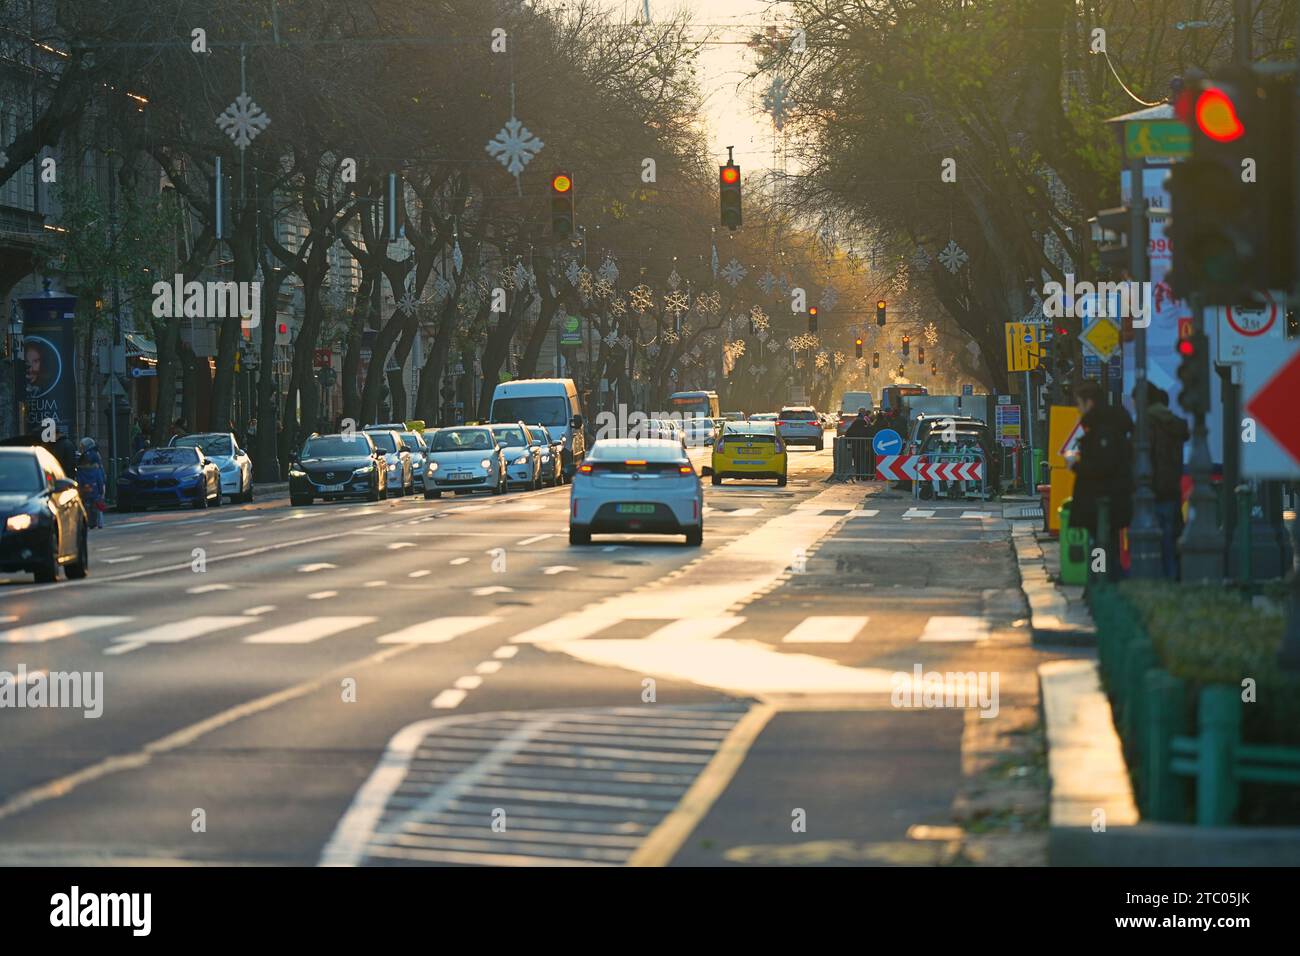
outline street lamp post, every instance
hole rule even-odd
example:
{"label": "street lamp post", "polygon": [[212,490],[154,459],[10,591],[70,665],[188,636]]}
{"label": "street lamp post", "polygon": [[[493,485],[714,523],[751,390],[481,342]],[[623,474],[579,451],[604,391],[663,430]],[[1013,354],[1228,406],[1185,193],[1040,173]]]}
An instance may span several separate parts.
{"label": "street lamp post", "polygon": [[[1132,525],[1130,533],[1132,545],[1132,573],[1135,578],[1156,578],[1162,575],[1161,534],[1155,516],[1155,497],[1152,485],[1153,476],[1147,395],[1148,385],[1147,327],[1135,325],[1135,431],[1136,485]],[[1135,158],[1129,162],[1130,184],[1130,214],[1129,233],[1131,278],[1145,288],[1148,281],[1147,230],[1148,222],[1144,191],[1145,163]]]}

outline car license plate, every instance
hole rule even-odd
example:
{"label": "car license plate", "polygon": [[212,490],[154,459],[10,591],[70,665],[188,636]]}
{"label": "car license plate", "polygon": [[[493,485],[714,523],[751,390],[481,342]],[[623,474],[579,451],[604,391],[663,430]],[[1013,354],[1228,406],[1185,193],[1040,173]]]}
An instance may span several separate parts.
{"label": "car license plate", "polygon": [[762,465],[764,462],[760,460],[737,460],[736,464],[740,466]]}
{"label": "car license plate", "polygon": [[760,454],[759,448],[752,446],[743,446],[740,450],[741,454],[751,456]]}
{"label": "car license plate", "polygon": [[449,480],[466,480],[472,477],[471,473],[467,472],[453,472],[449,474]]}
{"label": "car license plate", "polygon": [[340,492],[344,490],[345,484],[334,484],[332,485],[321,485],[319,489],[323,492]]}
{"label": "car license plate", "polygon": [[656,507],[652,504],[620,504],[615,507],[618,514],[653,514]]}

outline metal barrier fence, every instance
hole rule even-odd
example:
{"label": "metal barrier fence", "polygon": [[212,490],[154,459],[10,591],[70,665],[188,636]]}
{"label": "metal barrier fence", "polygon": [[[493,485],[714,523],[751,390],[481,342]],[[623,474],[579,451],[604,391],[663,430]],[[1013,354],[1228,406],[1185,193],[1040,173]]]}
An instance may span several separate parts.
{"label": "metal barrier fence", "polygon": [[950,450],[928,451],[921,456],[926,463],[931,465],[979,463],[980,479],[919,479],[913,482],[914,498],[944,497],[955,498],[978,497],[987,499],[991,497],[991,480],[989,463],[979,445],[972,445]]}
{"label": "metal barrier fence", "polygon": [[875,457],[872,448],[873,438],[849,438],[836,436],[833,440],[832,454],[833,466],[832,479],[842,481],[875,480]]}

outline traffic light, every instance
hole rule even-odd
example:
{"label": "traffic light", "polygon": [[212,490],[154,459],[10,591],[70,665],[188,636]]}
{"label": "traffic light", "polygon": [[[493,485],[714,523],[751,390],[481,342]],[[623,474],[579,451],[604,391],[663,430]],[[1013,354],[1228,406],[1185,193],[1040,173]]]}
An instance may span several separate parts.
{"label": "traffic light", "polygon": [[728,163],[719,167],[721,224],[733,231],[742,224],[742,199],[741,168],[729,159]]}
{"label": "traffic light", "polygon": [[556,239],[567,239],[573,234],[575,227],[574,189],[572,177],[566,171],[556,171],[550,180],[551,200],[551,216],[552,236]]}
{"label": "traffic light", "polygon": [[283,320],[277,321],[276,330],[275,344],[280,345],[287,345],[291,344],[291,332],[289,324]]}
{"label": "traffic light", "polygon": [[1127,205],[1098,211],[1096,216],[1089,220],[1092,242],[1103,270],[1112,273],[1122,273],[1130,267],[1130,256],[1128,244],[1128,232],[1131,222],[1130,211]]}
{"label": "traffic light", "polygon": [[1292,154],[1294,79],[1267,75],[1253,69],[1234,68],[1219,78],[1199,78],[1188,81],[1176,104],[1176,114],[1191,128],[1192,154],[1188,160],[1174,165],[1171,177],[1172,216],[1170,236],[1173,259],[1170,283],[1180,299],[1199,293],[1209,305],[1246,305],[1256,301],[1256,293],[1269,289],[1290,288],[1295,271],[1291,221],[1294,209]]}
{"label": "traffic light", "polygon": [[902,353],[906,358],[910,353],[910,336],[904,335],[902,338]]}
{"label": "traffic light", "polygon": [[382,237],[391,243],[404,235],[405,219],[405,196],[404,183],[401,176],[395,173],[389,173],[386,178],[383,206],[384,216],[382,227]]}
{"label": "traffic light", "polygon": [[1208,350],[1208,336],[1199,332],[1178,340],[1176,349],[1182,358],[1177,373],[1182,386],[1178,401],[1181,407],[1190,414],[1205,414],[1209,411],[1210,393]]}
{"label": "traffic light", "polygon": [[876,350],[873,355],[872,365],[873,369],[878,369],[880,365],[880,353]]}
{"label": "traffic light", "polygon": [[808,333],[817,333],[817,323],[818,309],[815,305],[808,308]]}
{"label": "traffic light", "polygon": [[859,336],[855,338],[855,356],[860,359],[863,358],[863,338]]}
{"label": "traffic light", "polygon": [[886,300],[878,300],[876,308],[876,319],[878,327],[884,327],[886,324]]}
{"label": "traffic light", "polygon": [[930,370],[932,376],[937,375],[937,362],[932,361],[931,365]]}
{"label": "traffic light", "polygon": [[924,346],[918,346],[918,356],[917,356],[919,364],[924,364],[925,354],[925,350]]}

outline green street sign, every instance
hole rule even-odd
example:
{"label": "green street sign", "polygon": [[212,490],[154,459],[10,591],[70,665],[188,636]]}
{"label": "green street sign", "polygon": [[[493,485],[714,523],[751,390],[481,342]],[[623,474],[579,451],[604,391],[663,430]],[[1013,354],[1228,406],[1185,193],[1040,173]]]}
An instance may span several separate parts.
{"label": "green street sign", "polygon": [[563,346],[572,346],[582,344],[581,326],[581,322],[578,316],[569,315],[564,319],[559,343]]}
{"label": "green street sign", "polygon": [[1181,158],[1190,156],[1192,148],[1190,130],[1185,124],[1177,120],[1145,120],[1128,122],[1125,126],[1125,150],[1127,159],[1170,158]]}

